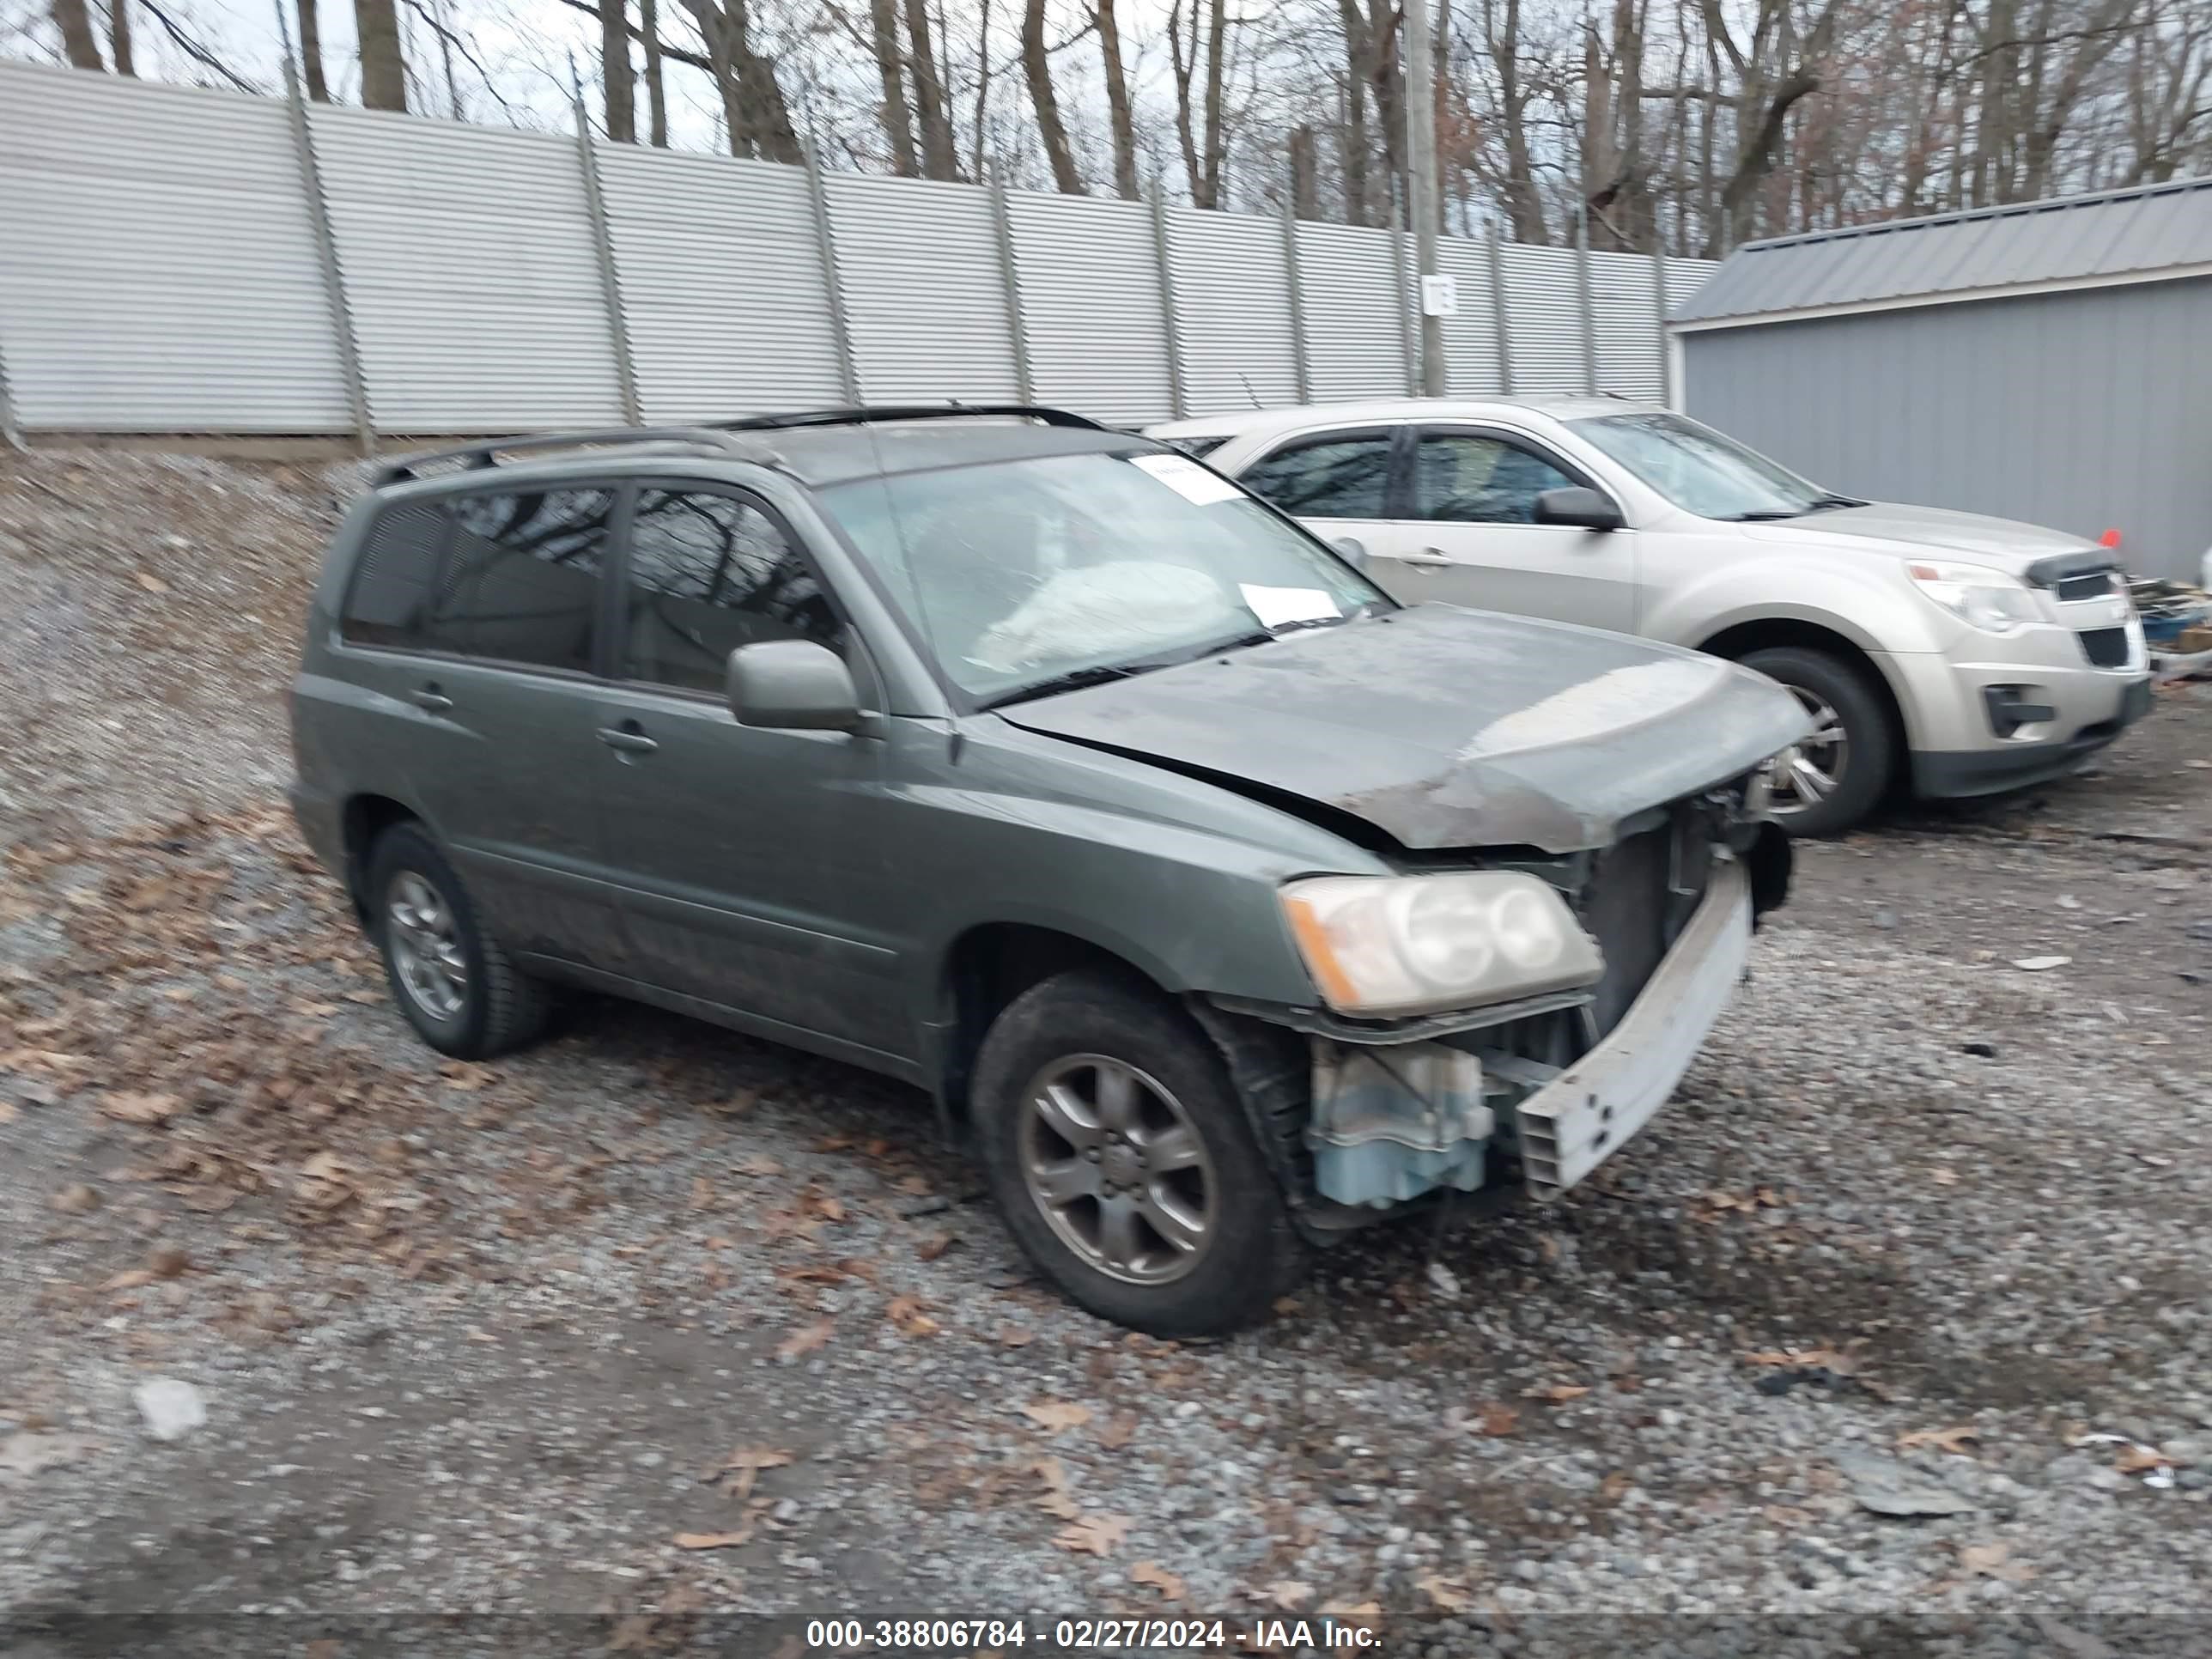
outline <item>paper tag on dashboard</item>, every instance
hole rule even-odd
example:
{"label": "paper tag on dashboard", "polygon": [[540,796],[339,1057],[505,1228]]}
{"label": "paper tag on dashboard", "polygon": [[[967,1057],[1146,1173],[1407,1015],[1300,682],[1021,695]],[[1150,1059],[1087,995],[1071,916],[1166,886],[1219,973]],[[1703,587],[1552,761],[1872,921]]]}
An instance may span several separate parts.
{"label": "paper tag on dashboard", "polygon": [[1334,620],[1343,614],[1337,599],[1325,590],[1244,583],[1239,585],[1242,599],[1264,628],[1273,630],[1291,623],[1317,620]]}
{"label": "paper tag on dashboard", "polygon": [[1170,454],[1145,454],[1129,457],[1130,464],[1169,486],[1194,504],[1203,506],[1240,497],[1241,489],[1187,457]]}

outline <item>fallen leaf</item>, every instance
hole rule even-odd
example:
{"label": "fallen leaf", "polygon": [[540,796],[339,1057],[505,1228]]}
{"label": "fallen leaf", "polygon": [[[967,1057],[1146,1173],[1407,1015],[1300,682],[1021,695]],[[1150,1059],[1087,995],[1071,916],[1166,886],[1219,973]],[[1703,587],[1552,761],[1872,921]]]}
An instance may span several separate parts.
{"label": "fallen leaf", "polygon": [[161,1123],[175,1115],[181,1106],[181,1101],[174,1095],[121,1091],[107,1093],[102,1097],[100,1109],[105,1115],[125,1121],[140,1123]]}
{"label": "fallen leaf", "polygon": [[1472,1611],[1475,1605],[1474,1599],[1463,1583],[1432,1571],[1415,1580],[1416,1587],[1425,1592],[1435,1607],[1448,1614]]}
{"label": "fallen leaf", "polygon": [[180,1277],[191,1268],[190,1258],[184,1250],[172,1247],[157,1249],[149,1259],[149,1268],[155,1279],[172,1279]]}
{"label": "fallen leaf", "polygon": [[63,1213],[86,1213],[98,1207],[100,1201],[100,1194],[94,1188],[83,1183],[73,1183],[58,1189],[49,1200],[50,1207]]}
{"label": "fallen leaf", "polygon": [[168,585],[158,577],[147,571],[135,572],[137,583],[146,592],[155,594],[167,594],[170,590]]}
{"label": "fallen leaf", "polygon": [[1747,1363],[1764,1366],[1838,1369],[1843,1357],[1832,1349],[1823,1346],[1794,1350],[1770,1350],[1748,1352],[1741,1356]]}
{"label": "fallen leaf", "polygon": [[2152,1448],[2138,1445],[2130,1445],[2121,1451],[2115,1459],[2114,1468],[2123,1474],[2139,1474],[2159,1468],[2173,1467],[2173,1460]]}
{"label": "fallen leaf", "polygon": [[1094,1437],[1098,1446],[1109,1450],[1119,1449],[1127,1445],[1133,1438],[1139,1420],[1133,1413],[1122,1413],[1110,1418],[1097,1429]]}
{"label": "fallen leaf", "polygon": [[912,1196],[930,1196],[933,1190],[930,1182],[926,1177],[916,1175],[905,1177],[895,1184],[897,1190]]}
{"label": "fallen leaf", "polygon": [[1497,1437],[1509,1436],[1516,1432],[1520,1413],[1517,1408],[1501,1404],[1492,1404],[1483,1407],[1480,1420],[1480,1431],[1486,1436]]}
{"label": "fallen leaf", "polygon": [[1151,1587],[1158,1590],[1163,1600],[1172,1602],[1183,1601],[1186,1594],[1185,1585],[1180,1577],[1150,1561],[1139,1562],[1131,1569],[1130,1579],[1133,1583]]}
{"label": "fallen leaf", "polygon": [[1930,1170],[1930,1178],[1934,1183],[1943,1186],[1954,1186],[1957,1184],[1959,1177],[1955,1170],[1948,1167],[1938,1166]]}
{"label": "fallen leaf", "polygon": [[1934,1448],[1949,1455],[1970,1455],[1969,1447],[1978,1443],[1980,1437],[1978,1430],[1970,1425],[1912,1431],[1899,1437],[1895,1443],[1901,1449]]}
{"label": "fallen leaf", "polygon": [[1051,1540],[1055,1547],[1072,1553],[1087,1553],[1103,1558],[1122,1543],[1132,1523],[1127,1516],[1093,1514],[1063,1528]]}
{"label": "fallen leaf", "polygon": [[473,1062],[450,1060],[439,1066],[440,1076],[452,1087],[465,1091],[475,1091],[483,1088],[495,1075],[489,1068]]}
{"label": "fallen leaf", "polygon": [[1523,1397],[1543,1400],[1553,1404],[1565,1404],[1583,1397],[1592,1392],[1590,1387],[1562,1383],[1543,1388],[1533,1388],[1524,1391]]}
{"label": "fallen leaf", "polygon": [[939,1233],[924,1239],[916,1248],[915,1255],[922,1261],[933,1261],[942,1256],[956,1242],[954,1236],[948,1233]]}
{"label": "fallen leaf", "polygon": [[738,1547],[749,1541],[752,1535],[752,1529],[749,1528],[738,1530],[705,1533],[683,1533],[676,1534],[672,1541],[678,1549],[693,1552],[714,1550]]}
{"label": "fallen leaf", "polygon": [[717,1200],[717,1191],[714,1183],[705,1176],[695,1176],[690,1190],[690,1205],[694,1211],[702,1211],[712,1208]]}
{"label": "fallen leaf", "polygon": [[835,1330],[835,1318],[825,1317],[797,1331],[780,1343],[775,1351],[779,1358],[791,1359],[815,1351],[827,1344]]}
{"label": "fallen leaf", "polygon": [[152,1272],[143,1269],[134,1269],[116,1273],[102,1284],[100,1288],[104,1292],[115,1292],[141,1288],[154,1282],[155,1276]]}
{"label": "fallen leaf", "polygon": [[730,1476],[724,1487],[727,1493],[741,1500],[750,1495],[760,1470],[789,1466],[796,1456],[791,1450],[758,1447],[738,1448],[706,1477],[711,1479],[721,1474]]}
{"label": "fallen leaf", "polygon": [[1070,1494],[1064,1491],[1054,1489],[1042,1494],[1035,1500],[1036,1507],[1062,1521],[1078,1520],[1082,1513]]}
{"label": "fallen leaf", "polygon": [[1760,1512],[1764,1518],[1774,1525],[1784,1527],[1793,1527],[1803,1524],[1812,1518],[1808,1511],[1792,1506],[1771,1504],[1762,1506]]}
{"label": "fallen leaf", "polygon": [[927,1336],[935,1334],[940,1328],[938,1322],[923,1311],[923,1304],[919,1298],[909,1295],[903,1295],[893,1298],[886,1307],[886,1315],[902,1334],[914,1337]]}
{"label": "fallen leaf", "polygon": [[1012,1348],[1025,1346],[1035,1340],[1035,1332],[1022,1327],[1007,1325],[1001,1327],[996,1334],[996,1340],[1003,1346]]}
{"label": "fallen leaf", "polygon": [[1632,1483],[1625,1472],[1616,1470],[1606,1475],[1599,1486],[1599,1497],[1607,1503],[1617,1503],[1628,1490]]}
{"label": "fallen leaf", "polygon": [[775,1159],[761,1154],[753,1154],[741,1160],[737,1166],[740,1172],[755,1176],[771,1177],[785,1173],[784,1166]]}
{"label": "fallen leaf", "polygon": [[9,1124],[16,1121],[18,1115],[18,1109],[12,1102],[0,1101],[0,1125]]}
{"label": "fallen leaf", "polygon": [[1087,1406],[1063,1401],[1048,1399],[1025,1404],[1020,1408],[1032,1421],[1049,1433],[1057,1434],[1068,1429],[1083,1426],[1092,1419],[1092,1412]]}
{"label": "fallen leaf", "polygon": [[1378,1603],[1373,1601],[1354,1603],[1349,1603],[1340,1601],[1324,1604],[1320,1612],[1324,1615],[1357,1625],[1373,1626],[1380,1621],[1382,1610]]}
{"label": "fallen leaf", "polygon": [[1279,1580],[1261,1587],[1261,1594],[1276,1607],[1294,1612],[1312,1597],[1314,1591],[1311,1586],[1294,1581]]}
{"label": "fallen leaf", "polygon": [[2010,1546],[2001,1540],[1984,1544],[1960,1546],[1958,1551],[1960,1565],[1967,1574],[1984,1576],[2014,1583],[2023,1583],[2034,1576],[2033,1568],[2009,1561]]}

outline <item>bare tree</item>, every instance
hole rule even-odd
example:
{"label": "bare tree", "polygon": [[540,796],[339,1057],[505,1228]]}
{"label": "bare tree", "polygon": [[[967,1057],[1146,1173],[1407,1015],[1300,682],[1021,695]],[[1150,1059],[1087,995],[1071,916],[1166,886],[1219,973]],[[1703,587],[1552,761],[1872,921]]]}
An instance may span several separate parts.
{"label": "bare tree", "polygon": [[313,102],[328,103],[330,99],[323,58],[317,0],[295,0],[301,60],[307,95]]}
{"label": "bare tree", "polygon": [[101,55],[86,0],[51,0],[50,15],[60,34],[67,60],[73,68],[103,73],[107,67]]}
{"label": "bare tree", "polygon": [[939,71],[926,0],[906,0],[905,11],[915,101],[919,119],[923,175],[936,179],[957,179],[959,174],[949,100]]}
{"label": "bare tree", "polygon": [[899,176],[915,176],[919,169],[913,122],[905,88],[905,60],[899,41],[896,0],[870,0],[870,42],[882,92],[878,114],[890,151],[893,168]]}
{"label": "bare tree", "polygon": [[1139,194],[1134,125],[1131,98],[1114,0],[1094,0],[1093,18],[1100,42],[1105,95],[1107,100],[1115,193],[1126,200],[1137,200]]}
{"label": "bare tree", "polygon": [[635,140],[635,78],[629,52],[629,35],[625,0],[599,0],[599,8],[601,22],[601,52],[605,134],[610,142],[634,143]]}
{"label": "bare tree", "polygon": [[1079,195],[1087,193],[1076,166],[1052,78],[1046,35],[1045,0],[1026,0],[1021,31],[1022,60],[1034,114],[1056,190],[1064,194]]}
{"label": "bare tree", "polygon": [[395,0],[354,0],[362,82],[361,93],[364,107],[404,112],[408,109],[407,69]]}
{"label": "bare tree", "polygon": [[131,0],[109,0],[110,46],[114,71],[118,76],[136,78],[130,9]]}
{"label": "bare tree", "polygon": [[639,21],[636,31],[641,40],[643,51],[643,73],[647,98],[650,144],[657,148],[668,148],[669,139],[662,52],[659,33],[657,0],[639,0]]}

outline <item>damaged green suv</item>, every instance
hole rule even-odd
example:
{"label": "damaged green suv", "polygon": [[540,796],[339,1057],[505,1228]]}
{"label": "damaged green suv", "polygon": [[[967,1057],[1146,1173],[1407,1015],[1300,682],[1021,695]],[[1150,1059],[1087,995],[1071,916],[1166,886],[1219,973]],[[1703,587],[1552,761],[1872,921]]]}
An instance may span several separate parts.
{"label": "damaged green suv", "polygon": [[1165,447],[1050,410],[881,409],[491,442],[387,466],[338,530],[318,586],[294,701],[299,821],[381,950],[399,1009],[435,1049],[483,1058],[535,1036],[562,987],[629,996],[911,1080],[973,1141],[1014,1236],[1069,1297],[1106,1317],[1162,1334],[1218,1332],[1263,1315],[1319,1246],[1375,1218],[1513,1187],[1555,1196],[1618,1149],[1667,1099],[1741,973],[1755,917],[1784,896],[1788,846],[1765,820],[1765,762],[1806,732],[1799,705],[1770,680],[1718,659],[1589,629],[1392,600],[1342,556],[1242,489]]}

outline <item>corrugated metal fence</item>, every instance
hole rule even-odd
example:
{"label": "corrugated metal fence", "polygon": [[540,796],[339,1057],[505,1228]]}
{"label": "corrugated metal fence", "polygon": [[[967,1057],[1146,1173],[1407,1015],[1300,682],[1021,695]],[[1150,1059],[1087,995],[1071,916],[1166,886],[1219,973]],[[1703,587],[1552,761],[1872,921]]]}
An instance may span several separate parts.
{"label": "corrugated metal fence", "polygon": [[[0,417],[25,431],[466,434],[575,423],[668,422],[856,401],[1034,399],[1121,423],[1259,404],[1406,394],[1417,386],[1409,238],[1382,231],[690,155],[25,65],[0,64]],[[1460,311],[1443,329],[1453,393],[1594,390],[1656,399],[1668,391],[1661,315],[1704,279],[1707,264],[1447,240],[1440,266],[1456,279]]]}

